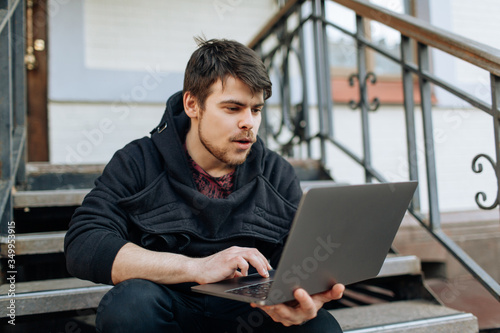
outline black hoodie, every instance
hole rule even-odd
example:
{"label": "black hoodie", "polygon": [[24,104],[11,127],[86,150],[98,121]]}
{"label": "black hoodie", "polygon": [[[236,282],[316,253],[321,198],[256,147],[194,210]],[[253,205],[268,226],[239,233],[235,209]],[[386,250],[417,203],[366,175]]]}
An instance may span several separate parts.
{"label": "black hoodie", "polygon": [[236,168],[233,192],[225,199],[211,199],[198,192],[193,179],[183,145],[190,121],[183,109],[182,92],[177,92],[167,102],[166,110],[159,125],[151,132],[151,136],[134,141],[117,151],[95,183],[95,187],[86,197],[81,206],[76,210],[65,238],[65,251],[68,271],[77,277],[111,285],[111,268],[118,250],[129,241],[148,249],[178,253],[195,257],[207,256],[234,245],[258,248],[276,266],[285,239],[302,193],[299,182],[291,165],[278,155],[265,147],[262,140],[258,138],[245,162]]}

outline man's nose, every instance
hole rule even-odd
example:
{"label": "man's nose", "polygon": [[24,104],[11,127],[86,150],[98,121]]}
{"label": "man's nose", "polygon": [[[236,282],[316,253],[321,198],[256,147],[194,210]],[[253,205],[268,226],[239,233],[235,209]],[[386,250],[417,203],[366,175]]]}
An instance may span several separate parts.
{"label": "man's nose", "polygon": [[243,110],[242,115],[239,123],[239,127],[242,128],[247,129],[251,129],[254,127],[255,123],[255,116],[250,108]]}

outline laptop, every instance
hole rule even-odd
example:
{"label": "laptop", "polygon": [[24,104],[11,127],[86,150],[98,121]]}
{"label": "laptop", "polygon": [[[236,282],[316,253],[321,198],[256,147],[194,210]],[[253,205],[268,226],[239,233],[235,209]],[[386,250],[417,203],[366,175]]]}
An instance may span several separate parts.
{"label": "laptop", "polygon": [[283,303],[294,299],[293,292],[299,287],[304,289],[311,295],[328,290],[336,283],[347,285],[374,277],[379,273],[417,186],[416,180],[407,182],[366,184],[358,185],[335,185],[305,188],[297,210],[277,269],[269,272],[270,276],[265,278],[256,273],[247,276],[224,280],[216,283],[192,286],[193,291],[240,301],[265,305]]}

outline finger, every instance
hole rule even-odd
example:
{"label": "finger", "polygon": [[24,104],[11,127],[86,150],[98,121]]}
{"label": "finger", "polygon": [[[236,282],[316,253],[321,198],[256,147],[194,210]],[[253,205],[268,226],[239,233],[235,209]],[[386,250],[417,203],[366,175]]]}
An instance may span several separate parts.
{"label": "finger", "polygon": [[321,294],[320,294],[324,299],[325,302],[342,298],[343,294],[345,290],[345,286],[341,284],[335,284],[331,289]]}
{"label": "finger", "polygon": [[336,300],[342,298],[345,290],[345,286],[342,284],[335,284],[332,288],[331,293],[332,299]]}
{"label": "finger", "polygon": [[260,274],[267,277],[268,275],[268,264],[267,260],[264,255],[262,255],[257,249],[251,258],[252,260],[253,258],[252,264],[257,270]]}
{"label": "finger", "polygon": [[239,268],[242,275],[242,276],[246,276],[248,275],[249,263],[242,257],[237,257],[237,268]]}
{"label": "finger", "polygon": [[241,272],[236,270],[234,273],[233,278],[236,277],[242,277],[243,275]]}
{"label": "finger", "polygon": [[263,310],[270,315],[272,319],[281,323],[286,326],[297,325],[302,323],[305,321],[316,317],[318,309],[311,297],[304,289],[299,288],[294,292],[294,296],[298,304],[296,306],[292,307],[286,304],[279,304],[272,306],[261,307]]}
{"label": "finger", "polygon": [[274,321],[281,322],[285,326],[297,325],[300,324],[306,320],[313,317],[308,314],[304,314],[301,308],[292,308],[286,305],[282,304],[278,304],[270,309],[268,313]]}
{"label": "finger", "polygon": [[295,290],[294,295],[295,298],[299,304],[300,309],[301,309],[304,314],[310,318],[306,318],[306,319],[310,319],[316,316],[317,310],[315,303],[312,297],[303,289],[299,288],[299,289]]}
{"label": "finger", "polygon": [[254,267],[255,267],[261,276],[265,277],[269,277],[268,268],[269,264],[267,260],[259,251],[255,250],[256,251],[250,251],[247,255],[245,259]]}
{"label": "finger", "polygon": [[256,268],[259,273],[266,275],[265,271],[273,269],[266,257],[258,250],[254,248],[245,248],[234,246],[226,250],[233,253],[242,256],[248,261],[249,261],[252,266]]}

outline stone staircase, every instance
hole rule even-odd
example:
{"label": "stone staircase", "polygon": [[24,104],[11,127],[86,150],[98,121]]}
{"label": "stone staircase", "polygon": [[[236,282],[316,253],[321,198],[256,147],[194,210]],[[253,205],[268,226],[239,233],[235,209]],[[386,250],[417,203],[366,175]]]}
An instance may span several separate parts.
{"label": "stone staircase", "polygon": [[[67,166],[63,167],[33,164],[28,166],[28,182],[26,188],[16,190],[13,196],[16,226],[16,255],[17,271],[15,287],[15,308],[16,322],[33,322],[33,318],[48,318],[62,315],[73,316],[88,309],[95,309],[103,295],[109,290],[110,286],[96,284],[71,277],[65,270],[63,248],[64,235],[72,212],[80,204],[92,185],[93,181],[102,170],[102,166]],[[376,278],[349,286],[343,299],[327,305],[329,310],[341,324],[345,332],[478,332],[477,320],[473,315],[448,308],[439,304],[425,286],[419,260],[416,256],[403,256],[391,253],[387,257],[382,269]],[[8,294],[12,287],[7,281],[6,258],[8,251],[6,238],[0,241],[0,250],[2,269],[2,284],[0,289],[0,317],[2,330],[12,329],[7,323],[9,313],[7,309],[13,298]],[[303,185],[332,183],[332,179],[316,181],[303,177]],[[26,332],[34,330],[26,327]]]}

